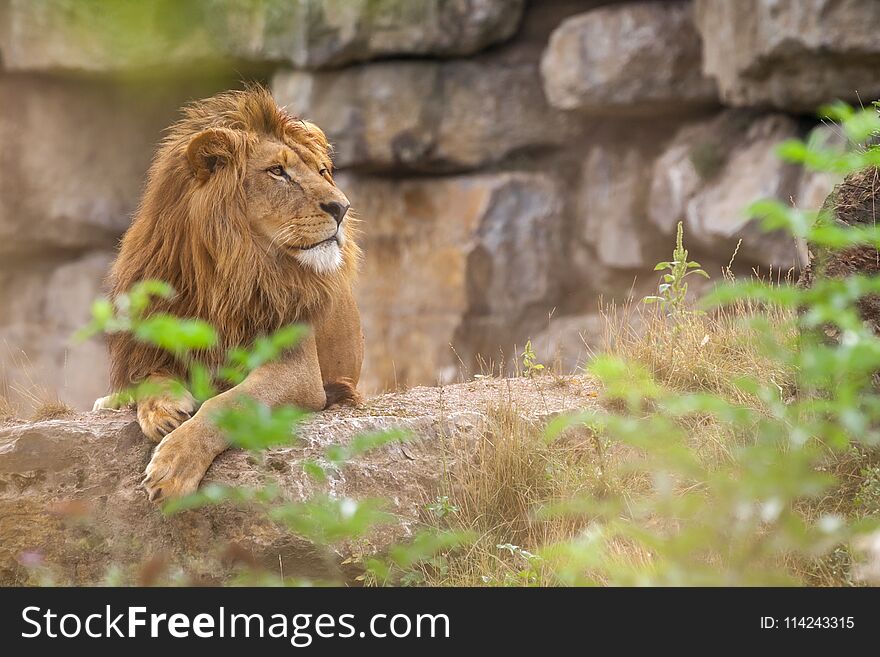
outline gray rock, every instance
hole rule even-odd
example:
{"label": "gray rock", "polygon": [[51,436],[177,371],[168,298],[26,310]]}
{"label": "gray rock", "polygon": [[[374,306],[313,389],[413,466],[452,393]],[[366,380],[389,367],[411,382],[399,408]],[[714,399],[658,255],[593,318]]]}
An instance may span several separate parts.
{"label": "gray rock", "polygon": [[[836,185],[843,182],[843,176],[839,174],[804,169],[794,199],[796,207],[809,211],[818,211],[823,205],[826,199]],[[838,125],[831,123],[823,123],[812,129],[807,137],[806,142],[821,148],[841,153],[854,148]]]}
{"label": "gray rock", "polygon": [[[484,355],[496,353],[499,345],[525,340],[528,320],[545,321],[555,295],[555,262],[561,249],[562,218],[560,188],[548,175],[521,173],[404,180],[342,176],[337,179],[365,224],[362,245],[366,254],[358,288],[358,298],[363,314],[367,351],[364,370],[368,389],[383,389],[418,383],[456,380],[460,373],[460,357],[466,360],[488,342]],[[503,326],[499,331],[485,332],[469,323],[478,318],[489,318]]]}
{"label": "gray rock", "polygon": [[322,126],[337,149],[337,166],[380,170],[456,170],[469,169],[501,160],[514,152],[562,145],[577,131],[574,119],[547,106],[544,99],[536,59],[487,56],[479,59],[448,62],[383,62],[367,66],[318,73],[278,72],[271,85],[278,101]]}
{"label": "gray rock", "polygon": [[880,43],[877,39],[877,30],[880,25],[880,3],[873,0],[695,0],[695,21],[704,43],[704,72],[716,78],[723,101],[734,106],[764,105],[794,111],[814,112],[823,104],[838,99],[867,102],[880,96],[880,78],[876,75],[880,62]]}
{"label": "gray rock", "polygon": [[578,315],[555,316],[549,319],[546,328],[531,339],[533,349],[538,361],[556,373],[567,374],[576,372],[587,362],[591,355],[601,350],[601,340],[605,324],[603,317],[597,311]]}
{"label": "gray rock", "polygon": [[89,321],[91,304],[102,292],[102,284],[108,272],[113,254],[108,250],[92,252],[72,259],[44,258],[20,263],[15,267],[0,267],[0,366],[5,394],[16,407],[29,411],[42,403],[60,401],[80,410],[90,408],[97,397],[107,394],[108,376],[108,359],[105,345],[96,339],[81,343],[72,340],[74,333]]}
{"label": "gray rock", "polygon": [[744,240],[737,256],[740,261],[787,270],[796,264],[797,255],[793,239],[782,233],[764,234],[756,222],[750,222],[745,209],[753,202],[765,198],[775,198],[787,202],[796,194],[799,177],[798,168],[780,161],[775,148],[784,140],[799,136],[795,121],[783,115],[775,114],[756,117],[748,113],[728,111],[713,119],[683,128],[656,163],[651,184],[649,214],[650,220],[665,234],[673,236],[678,221],[684,221],[686,242],[724,262],[728,260],[740,238]]}
{"label": "gray rock", "polygon": [[547,96],[552,105],[561,109],[600,113],[655,115],[659,112],[675,112],[717,104],[717,95],[714,82],[703,75],[700,68],[701,44],[692,22],[691,2],[670,2],[641,2],[598,8],[565,20],[554,32],[541,62],[541,71]]}
{"label": "gray rock", "polygon": [[654,160],[652,149],[642,146],[617,142],[612,144],[596,144],[589,149],[583,165],[580,183],[577,193],[577,220],[575,234],[577,244],[583,243],[593,247],[597,259],[603,266],[619,269],[633,269],[647,265],[645,247],[651,240],[651,227],[647,217],[648,187]]}
{"label": "gray rock", "polygon": [[336,65],[395,55],[465,56],[511,37],[520,23],[524,0],[223,0],[128,2],[109,3],[96,0],[56,0],[50,3],[10,0],[5,24],[0,27],[0,43],[4,64],[9,70],[73,70],[99,72],[172,66],[195,66],[214,61],[286,62],[305,67]]}
{"label": "gray rock", "polygon": [[179,108],[189,97],[212,92],[206,83],[188,83],[185,88],[168,83],[134,87],[125,85],[24,76],[0,77],[0,166],[0,254],[57,249],[82,249],[113,246],[128,224],[137,203],[153,150],[162,130],[175,119]]}

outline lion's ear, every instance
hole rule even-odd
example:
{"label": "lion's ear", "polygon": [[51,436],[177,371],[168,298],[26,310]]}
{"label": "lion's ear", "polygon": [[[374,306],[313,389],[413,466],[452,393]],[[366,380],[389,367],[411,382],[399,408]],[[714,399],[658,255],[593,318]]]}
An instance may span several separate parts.
{"label": "lion's ear", "polygon": [[202,182],[206,181],[218,168],[227,164],[234,160],[240,140],[235,131],[224,128],[213,128],[204,131],[194,136],[189,143],[186,154],[189,165],[196,178]]}

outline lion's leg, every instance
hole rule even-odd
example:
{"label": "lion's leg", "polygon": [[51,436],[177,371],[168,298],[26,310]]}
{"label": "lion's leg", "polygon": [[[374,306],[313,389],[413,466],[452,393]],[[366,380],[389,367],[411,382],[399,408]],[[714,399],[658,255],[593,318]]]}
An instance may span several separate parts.
{"label": "lion's leg", "polygon": [[158,442],[189,419],[196,410],[196,402],[192,395],[168,377],[155,375],[148,378],[145,382],[146,386],[150,388],[155,387],[156,393],[151,393],[137,400],[137,418],[143,432],[151,441]]}
{"label": "lion's leg", "polygon": [[316,324],[315,330],[318,355],[327,401],[328,408],[338,404],[357,405],[363,400],[357,390],[364,353],[363,338],[359,311],[351,290],[347,289],[335,299],[332,305]]}
{"label": "lion's leg", "polygon": [[158,502],[194,492],[214,459],[228,447],[226,439],[212,421],[212,417],[222,408],[235,407],[243,395],[273,407],[284,404],[291,404],[307,410],[321,410],[326,402],[314,338],[309,336],[298,348],[281,360],[261,366],[250,373],[242,383],[205,402],[193,417],[163,438],[156,448],[146,469],[143,484],[151,500]]}

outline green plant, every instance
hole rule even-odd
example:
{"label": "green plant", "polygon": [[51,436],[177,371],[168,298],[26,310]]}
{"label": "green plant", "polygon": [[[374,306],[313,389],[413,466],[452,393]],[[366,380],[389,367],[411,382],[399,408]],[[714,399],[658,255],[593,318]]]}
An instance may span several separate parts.
{"label": "green plant", "polygon": [[444,495],[445,496],[438,496],[435,501],[426,507],[433,515],[438,520],[442,520],[448,516],[456,514],[459,510],[458,507],[451,503],[448,496]]}
{"label": "green plant", "polygon": [[699,275],[709,279],[708,274],[703,270],[698,262],[688,261],[688,252],[683,245],[683,225],[681,221],[677,225],[676,243],[672,260],[660,262],[655,266],[654,271],[669,271],[662,276],[662,281],[658,286],[658,295],[644,297],[644,303],[659,303],[664,311],[671,315],[679,315],[689,312],[686,307],[688,285],[686,278],[692,275]]}
{"label": "green plant", "polygon": [[541,373],[545,368],[545,366],[539,362],[532,346],[531,340],[527,340],[523,351],[521,355],[522,359],[523,372],[524,376],[531,377]]}
{"label": "green plant", "polygon": [[516,560],[515,572],[511,573],[505,573],[504,586],[536,586],[540,585],[540,567],[543,560],[540,556],[532,553],[519,546],[508,543],[495,545],[499,551],[506,551]]}

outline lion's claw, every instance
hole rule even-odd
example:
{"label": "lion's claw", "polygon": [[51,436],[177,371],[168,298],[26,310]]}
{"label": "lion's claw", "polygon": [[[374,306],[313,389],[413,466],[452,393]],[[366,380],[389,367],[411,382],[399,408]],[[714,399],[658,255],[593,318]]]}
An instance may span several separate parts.
{"label": "lion's claw", "polygon": [[150,397],[139,401],[137,405],[137,417],[142,430],[149,439],[158,442],[175,430],[191,417],[196,408],[195,399],[189,394],[178,396],[162,396]]}
{"label": "lion's claw", "polygon": [[[176,421],[174,420],[169,420],[164,422],[159,430],[162,436],[163,437],[171,432],[186,420],[182,418]],[[189,419],[187,415],[186,419]]]}
{"label": "lion's claw", "polygon": [[196,491],[205,473],[213,460],[213,455],[208,455],[204,449],[200,447],[198,434],[194,435],[190,430],[191,424],[187,423],[167,435],[156,448],[146,469],[142,484],[150,500],[158,503],[168,499],[182,497]]}

